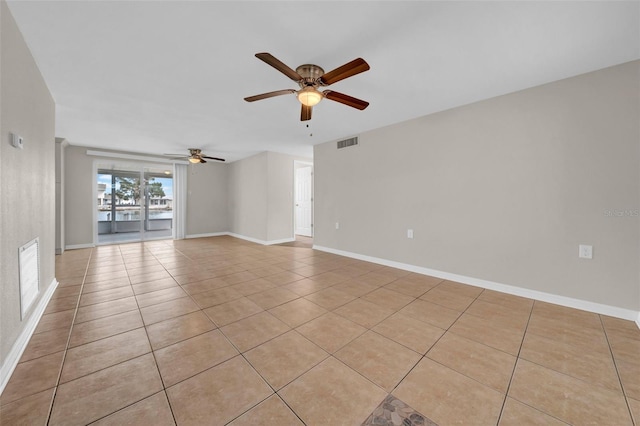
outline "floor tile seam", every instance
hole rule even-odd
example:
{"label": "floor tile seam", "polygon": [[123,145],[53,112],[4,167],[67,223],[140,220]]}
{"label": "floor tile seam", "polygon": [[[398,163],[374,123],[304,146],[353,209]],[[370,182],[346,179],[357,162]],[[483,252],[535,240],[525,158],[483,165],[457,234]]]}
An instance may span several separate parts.
{"label": "floor tile seam", "polygon": [[[479,300],[483,302],[488,303],[499,306],[505,309],[508,309],[515,312],[519,312],[523,310],[522,309],[509,306],[505,304],[501,303],[497,301],[486,299],[482,299],[480,298],[483,293],[484,295],[484,289],[483,292],[473,301]],[[533,309],[533,303],[531,303],[531,308],[530,306],[529,310],[531,313]],[[530,299],[526,298],[532,302],[536,301],[534,299]],[[506,294],[508,293],[503,293]]]}
{"label": "floor tile seam", "polygon": [[[154,396],[161,393],[164,393],[168,400],[168,396],[166,396],[166,392],[163,387],[163,389],[141,398],[115,410],[100,417],[92,419],[87,425],[92,425],[112,415],[120,412],[146,399]],[[173,413],[170,407],[170,409],[173,417]],[[178,425],[177,421],[175,424]],[[174,421],[175,423],[175,416]]]}
{"label": "floor tile seam", "polygon": [[[441,334],[425,353],[420,355],[421,356],[413,367],[405,374],[391,391],[389,394],[393,394],[393,393],[398,387],[416,367],[426,358],[431,359],[427,357],[428,353],[433,349],[444,336],[448,331],[448,329]],[[451,369],[450,367],[444,367]]]}
{"label": "floor tile seam", "polygon": [[[127,271],[127,276],[131,284],[134,285],[142,284],[155,281],[160,279],[171,278],[173,277],[165,270],[163,269],[159,271],[151,271],[138,274],[132,274]],[[153,277],[144,281],[139,281],[135,282],[133,281],[142,278],[155,275],[156,274],[162,274],[167,276]]]}
{"label": "floor tile seam", "polygon": [[[470,306],[461,313],[488,321],[504,324],[504,321],[512,318],[505,318],[501,315],[497,316],[489,316],[476,314],[468,311],[471,306]],[[514,326],[510,321],[506,326],[512,329],[521,329],[524,327],[518,326]],[[529,321],[527,318],[526,325]]]}
{"label": "floor tile seam", "polygon": [[149,268],[160,268],[166,271],[164,267],[157,259],[153,258],[154,259],[150,259],[140,262],[127,262],[125,259],[124,266],[126,271],[129,272],[132,270],[144,269]]}
{"label": "floor tile seam", "polygon": [[611,345],[608,334],[601,315],[597,315],[604,330],[605,337],[610,353],[614,366],[620,387],[622,391],[623,397],[632,422],[634,422],[634,418],[632,410],[628,400],[628,396],[627,391],[623,383],[622,379],[616,358]]}
{"label": "floor tile seam", "polygon": [[[134,294],[132,289],[131,288],[132,292],[130,295],[126,295],[118,296],[112,299],[103,300],[96,302],[84,304],[79,304],[78,308],[83,308],[107,302],[110,302],[127,298],[133,296],[135,296],[135,292]],[[96,292],[91,292],[85,294],[89,295],[93,294]],[[125,286],[121,287],[117,288],[120,289],[127,287]],[[83,295],[81,294],[79,298],[81,300]],[[131,287],[131,283],[127,286]]]}
{"label": "floor tile seam", "polygon": [[[258,371],[257,367],[253,365],[250,360],[246,357],[246,353],[251,351],[269,342],[265,342],[259,345],[240,354],[243,358],[271,389],[276,394],[290,384],[301,377],[315,367],[326,360],[334,355],[329,353],[308,339],[305,336],[298,333],[300,335],[311,343],[319,348],[324,352],[326,356],[319,361],[315,363],[310,367],[305,369],[302,373],[299,374],[289,381],[277,389]],[[283,336],[281,335],[276,337]]]}
{"label": "floor tile seam", "polygon": [[[385,393],[384,398],[374,406],[372,413],[388,396],[392,394],[370,379],[348,365],[336,357],[334,354],[329,354],[329,356],[321,361],[312,368],[314,368],[331,358],[340,363],[345,367],[361,377],[365,380],[373,385]],[[281,388],[276,393],[280,398],[291,410],[301,420],[303,424],[307,425],[297,414],[293,408],[287,402],[283,396],[281,396],[279,392],[287,387],[291,382]],[[371,414],[370,412],[362,421],[361,423],[362,425]],[[404,380],[405,375],[401,381],[394,387],[394,391],[399,384]],[[307,370],[307,371],[298,377],[299,378],[311,370]],[[416,367],[414,366],[412,369]]]}
{"label": "floor tile seam", "polygon": [[469,299],[473,299],[473,300],[470,304],[477,300],[484,291],[486,289],[482,288],[481,287],[481,291],[475,296],[470,296],[464,295],[452,290],[449,290],[445,288],[440,288],[440,286],[446,282],[446,280],[442,282],[431,288],[424,294],[420,297],[424,297],[427,294],[435,290],[436,290],[440,292],[444,292],[449,295],[457,297],[461,297]]}
{"label": "floor tile seam", "polygon": [[[554,419],[568,426],[572,425],[566,421],[561,419],[554,415],[544,411],[537,407],[533,406],[528,403],[517,398],[512,395],[507,395],[507,397],[505,400],[505,406],[506,404],[506,400],[510,398],[517,402],[527,406],[528,407],[546,416],[552,417]],[[503,412],[501,412],[500,419],[499,417],[498,424],[499,424]]]}
{"label": "floor tile seam", "polygon": [[415,300],[419,300],[437,305],[448,309],[454,311],[462,313],[466,311],[473,303],[472,301],[468,306],[461,310],[457,308],[454,308],[450,306],[448,306],[438,301],[429,300],[423,299],[424,296],[430,292],[428,291],[422,295]]}
{"label": "floor tile seam", "polygon": [[573,330],[578,330],[582,333],[599,334],[604,334],[605,332],[604,328],[601,324],[597,327],[592,326],[592,325],[573,318],[565,318],[550,316],[543,314],[537,313],[533,313],[534,319],[539,320],[545,321],[550,323],[564,326],[565,328],[569,327]]}
{"label": "floor tile seam", "polygon": [[[613,359],[615,356],[611,354],[611,350],[609,345],[607,341],[607,352],[596,350],[595,351],[593,345],[588,343],[583,345],[584,344],[576,344],[572,342],[560,341],[559,344],[570,346],[576,349],[581,350],[589,350],[597,353],[603,355],[611,355]],[[528,334],[546,339],[553,339],[549,335],[534,331],[531,331],[527,328],[525,331],[524,336],[528,335]]]}
{"label": "floor tile seam", "polygon": [[[370,330],[365,328],[366,329],[355,336],[337,348],[332,352],[329,352],[311,339],[299,331],[298,332],[299,334],[303,334],[303,336],[309,340],[317,346],[321,347],[324,350],[332,356],[339,351],[366,333],[366,332]],[[365,327],[363,327],[356,323],[353,323],[363,328]],[[353,322],[353,321],[347,319],[348,321]],[[298,326],[297,328],[293,329],[297,331]]]}
{"label": "floor tile seam", "polygon": [[[274,392],[265,398],[261,400],[254,405],[250,407],[246,410],[242,412],[225,423],[225,425],[229,425],[236,420],[242,416],[255,408],[259,405],[263,403],[267,400],[275,395],[277,395],[280,400],[282,400],[282,398]],[[294,415],[299,418],[295,413],[294,411]],[[177,421],[176,424],[178,424]]]}
{"label": "floor tile seam", "polygon": [[[87,344],[94,343],[104,339],[112,337],[129,332],[135,330],[145,327],[143,320],[142,325],[135,327],[106,336],[93,340],[82,343],[81,344],[68,347],[67,350],[74,349],[83,346]],[[98,320],[108,318],[109,316],[104,317],[96,319]],[[129,311],[123,313],[127,313],[135,311],[136,309]],[[87,321],[78,324],[84,324],[91,321]],[[110,316],[121,315],[120,314],[115,314]]]}
{"label": "floor tile seam", "polygon": [[[78,321],[80,322],[74,320],[73,322],[75,325],[82,324],[96,320],[98,320],[106,318],[113,316],[131,312],[137,310],[138,308],[136,307],[134,308],[128,309],[128,310],[112,314],[110,314],[82,321]],[[123,300],[121,299],[116,299],[116,301],[119,300]],[[90,306],[96,306],[94,305],[87,305]]]}
{"label": "floor tile seam", "polygon": [[494,350],[514,358],[517,359],[519,356],[508,352],[502,349],[496,348],[483,342],[478,341],[471,338],[458,333],[455,332],[457,331],[451,330],[447,330],[443,335],[447,333],[450,333],[457,337],[483,346],[492,350]]}
{"label": "floor tile seam", "polygon": [[145,333],[149,347],[151,350],[151,352],[158,376],[160,378],[160,382],[168,402],[169,408],[175,424],[178,425],[177,421],[176,416],[171,405],[171,402],[166,393],[166,388],[165,384],[164,379],[160,370],[157,358],[156,359],[155,349],[152,344],[147,327],[144,322],[144,318],[142,315],[141,308],[136,297],[136,304],[138,307],[138,311],[142,321]]}
{"label": "floor tile seam", "polygon": [[[636,340],[640,339],[640,326],[632,320],[626,320],[614,317],[609,316],[604,314],[598,314],[605,330],[614,331],[631,331],[638,334],[638,339],[633,339]],[[619,321],[624,322],[624,325],[607,325],[604,321],[605,318],[612,318]]]}
{"label": "floor tile seam", "polygon": [[59,368],[54,389],[46,419],[47,419],[47,425],[50,422],[60,382],[63,370],[65,366],[66,358],[69,348],[74,326],[80,303],[82,293],[89,268],[94,251],[92,247],[87,260],[87,264],[80,291],[69,328],[69,332],[67,336],[67,340],[61,362]]}
{"label": "floor tile seam", "polygon": [[[152,344],[150,338],[149,341],[153,352],[154,352],[171,346],[202,335],[208,333],[212,331],[219,330],[221,331],[219,327],[212,321],[207,317],[207,319],[211,322],[214,327],[205,331],[199,332],[186,338],[181,338],[181,339],[161,347],[154,348]],[[149,338],[148,333],[148,328],[161,323],[162,322],[158,322],[150,325],[151,326],[143,326],[143,327],[147,333],[147,337]],[[168,321],[179,317],[176,317],[165,320]],[[185,316],[189,314],[185,314],[179,316]],[[191,312],[193,313],[189,313],[192,314],[195,312]]]}
{"label": "floor tile seam", "polygon": [[[244,354],[244,353],[256,348],[273,340],[277,338],[290,331],[294,330],[296,329],[292,328],[285,323],[274,316],[274,318],[283,323],[283,324],[289,329],[276,335],[256,345],[246,349],[243,351],[235,345],[229,336],[221,329],[227,326],[219,327],[218,329],[224,336],[240,354]],[[249,318],[256,315],[261,313],[257,313],[243,319]],[[266,310],[261,312],[267,312]]]}
{"label": "floor tile seam", "polygon": [[[0,411],[7,406],[14,403],[33,396],[39,393],[54,389],[58,387],[58,385],[57,384],[52,386],[45,389],[40,389],[36,390],[31,393],[27,394],[24,395],[19,398],[6,402],[0,402]],[[61,351],[57,351],[50,354],[48,355],[54,355],[62,352],[65,350],[59,350]],[[53,400],[53,394],[52,396],[52,402]],[[61,364],[61,369],[62,367],[62,362]],[[2,417],[0,417],[1,421]],[[4,391],[3,394],[1,395],[4,395]],[[29,361],[24,361],[27,362]]]}
{"label": "floor tile seam", "polygon": [[[86,285],[91,286],[98,286],[103,285],[114,282],[114,281],[119,280],[124,280],[126,279],[127,284],[131,285],[131,281],[130,281],[128,276],[117,276],[119,277],[115,277],[102,279],[98,281],[86,282],[86,281],[82,284]],[[116,288],[118,287],[113,287]],[[108,290],[110,289],[105,289]]]}
{"label": "floor tile seam", "polygon": [[152,353],[152,350],[149,344],[149,351],[136,355],[132,357],[115,363],[98,369],[81,375],[69,380],[63,382],[61,381],[58,385],[58,387],[72,383],[78,380],[89,376],[109,369],[113,367],[119,366],[130,361],[143,357]]}
{"label": "floor tile seam", "polygon": [[[532,315],[535,315],[533,311],[535,303],[535,299],[526,299],[533,302],[529,308],[525,310],[526,309],[517,308],[500,303],[493,300],[481,299],[480,296],[488,289],[484,289],[482,293],[474,300],[474,303],[478,301],[494,306],[498,307],[501,309],[509,311],[509,316],[511,313],[525,315],[522,313],[526,312],[527,317],[528,321]],[[499,313],[499,316],[506,316],[502,313]],[[508,294],[509,293],[503,293]]]}
{"label": "floor tile seam", "polygon": [[[346,304],[338,307],[331,311],[332,312],[361,326],[369,330],[376,326],[398,312],[399,311],[395,311],[390,314],[386,315],[385,317],[378,321],[374,324],[370,326],[367,326],[359,323],[347,317],[346,316],[335,311],[345,306],[346,306]],[[352,301],[347,303],[348,304],[358,299],[356,299]],[[370,303],[374,303],[366,300],[363,300]]]}
{"label": "floor tile seam", "polygon": [[[399,386],[402,382],[417,366],[426,356],[412,350],[411,351],[419,356],[415,362],[399,380],[393,387],[391,391],[387,391],[386,389],[382,388],[382,385],[376,383],[371,379],[367,378],[371,382],[375,384],[389,394]],[[344,361],[343,361],[336,355],[347,346],[352,343],[359,338],[363,336],[367,332],[365,332],[337,350],[332,354],[329,355],[340,361],[348,367],[357,372],[357,370],[349,365]],[[366,378],[367,377],[362,373],[358,373],[362,376]]]}
{"label": "floor tile seam", "polygon": [[[235,347],[236,353],[230,357],[220,361],[213,365],[211,365],[195,373],[181,379],[170,385],[167,385],[164,378],[161,373],[159,369],[159,364],[155,362],[158,367],[159,372],[163,388],[165,392],[171,388],[179,384],[195,377],[227,362],[242,355]],[[165,347],[151,351],[154,352],[165,349],[176,344],[184,342],[189,339],[201,336],[209,332],[206,332],[189,338]],[[230,345],[231,343],[226,338],[223,334],[223,336]],[[156,359],[154,353],[154,362]],[[243,357],[245,360],[247,359]]]}
{"label": "floor tile seam", "polygon": [[[475,382],[483,387],[501,395],[504,397],[501,407],[500,414],[504,408],[504,404],[508,396],[508,388],[506,392],[500,391],[489,385],[471,376],[454,368],[444,364],[436,360],[429,357],[429,352],[422,357],[421,361],[427,359],[432,362],[439,364],[440,366],[452,371],[462,376]],[[497,424],[499,423],[499,415]],[[435,347],[435,343],[433,347],[431,348]]]}
{"label": "floor tile seam", "polygon": [[[263,308],[260,312],[255,312],[252,314],[242,318],[232,321],[229,323],[223,325],[219,325],[210,315],[204,311],[211,308],[201,308],[200,311],[201,312],[206,315],[213,324],[219,329],[220,329],[229,325],[234,324],[245,319],[250,318],[261,313],[266,312]],[[215,306],[210,307],[214,309]],[[218,306],[222,306],[220,305],[215,305]]]}
{"label": "floor tile seam", "polygon": [[120,289],[127,286],[131,286],[132,285],[129,281],[129,283],[123,284],[116,287],[112,287],[107,289],[98,290],[88,291],[84,291],[84,290],[87,290],[83,288],[83,293],[80,295],[86,295],[96,293],[101,291],[110,290]]}
{"label": "floor tile seam", "polygon": [[156,291],[160,291],[169,290],[175,287],[170,287],[168,288],[156,290],[148,293],[143,293],[139,295],[134,295],[136,301],[141,311],[144,309],[166,303],[189,297],[197,306],[201,306],[192,298],[184,289],[180,289],[184,292],[184,295],[180,295],[176,297],[164,300],[156,301],[151,302],[153,303],[148,304],[144,304],[144,306],[140,306],[140,302],[137,296],[147,295]]}
{"label": "floor tile seam", "polygon": [[409,347],[402,343],[393,339],[393,338],[387,336],[371,328],[371,329],[367,330],[370,331],[379,335],[380,336],[390,340],[419,355],[423,358],[429,350],[437,343],[444,334],[444,330],[440,337],[423,353],[419,352],[414,349]]}
{"label": "floor tile seam", "polygon": [[[535,300],[530,309],[527,320],[521,337],[520,342],[516,356],[516,359],[513,366],[507,387],[505,391],[505,394],[498,418],[498,424],[502,417],[507,400],[514,378],[517,367],[520,359],[522,359],[520,356],[522,351],[522,347],[527,334],[528,329],[531,319],[533,315],[533,309],[535,305]],[[552,414],[546,413],[544,413],[550,415]]]}
{"label": "floor tile seam", "polygon": [[[277,304],[266,308],[261,306],[255,301],[248,296],[252,296],[253,295],[245,296],[241,296],[250,300],[257,305],[260,306],[263,310],[268,311],[299,299],[303,298],[304,297],[298,295],[294,292],[290,292],[296,295],[296,297]],[[269,291],[273,289],[267,289],[269,290],[264,290],[266,291],[264,292]],[[239,299],[237,298],[230,301],[236,300]],[[253,294],[257,294],[259,293],[255,293]],[[261,293],[263,292],[258,292]]]}
{"label": "floor tile seam", "polygon": [[304,321],[294,326],[292,326],[287,323],[283,320],[279,318],[268,310],[266,310],[288,326],[293,330],[306,324],[312,321],[329,312],[331,311],[324,310],[328,312],[325,312],[313,318]]}
{"label": "floor tile seam", "polygon": [[121,263],[112,263],[103,265],[99,264],[95,264],[89,267],[87,271],[87,276],[97,275],[103,272],[112,273],[120,272],[124,272],[127,270],[125,261]]}
{"label": "floor tile seam", "polygon": [[[626,397],[622,383],[620,383],[620,388],[616,389],[606,386],[601,382],[588,380],[582,377],[579,377],[571,372],[565,371],[561,371],[555,368],[530,359],[526,357],[520,355],[517,360],[523,360],[541,367],[563,375],[582,382],[588,385],[592,386],[613,392],[617,392]],[[616,370],[616,376],[619,378]]]}

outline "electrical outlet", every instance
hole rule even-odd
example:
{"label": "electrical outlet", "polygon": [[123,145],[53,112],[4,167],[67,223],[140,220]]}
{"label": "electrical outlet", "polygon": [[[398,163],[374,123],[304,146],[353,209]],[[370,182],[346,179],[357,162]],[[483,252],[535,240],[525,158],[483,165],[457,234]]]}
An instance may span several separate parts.
{"label": "electrical outlet", "polygon": [[335,224],[335,228],[337,231],[340,227],[340,226],[339,222],[336,222]]}
{"label": "electrical outlet", "polygon": [[593,255],[593,246],[589,245],[579,245],[579,258],[590,259],[592,259]]}
{"label": "electrical outlet", "polygon": [[407,232],[407,238],[412,239],[414,238],[414,234],[413,229],[408,229]]}
{"label": "electrical outlet", "polygon": [[11,139],[11,143],[13,147],[20,149],[23,149],[24,145],[23,144],[23,138],[20,136],[16,134],[11,133],[10,135]]}

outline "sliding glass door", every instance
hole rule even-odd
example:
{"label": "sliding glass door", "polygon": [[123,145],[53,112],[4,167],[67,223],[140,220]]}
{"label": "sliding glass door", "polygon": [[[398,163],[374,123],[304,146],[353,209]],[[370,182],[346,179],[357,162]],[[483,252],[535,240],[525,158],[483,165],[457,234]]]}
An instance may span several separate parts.
{"label": "sliding glass door", "polygon": [[173,179],[171,170],[147,167],[138,169],[121,165],[102,169],[99,164],[97,174],[97,231],[97,244],[103,244],[171,238],[173,234]]}

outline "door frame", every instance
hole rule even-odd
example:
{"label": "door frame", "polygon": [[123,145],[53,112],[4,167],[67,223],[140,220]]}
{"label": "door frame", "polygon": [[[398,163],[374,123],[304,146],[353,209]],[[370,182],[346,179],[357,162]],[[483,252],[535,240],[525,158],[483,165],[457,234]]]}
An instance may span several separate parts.
{"label": "door frame", "polygon": [[293,213],[293,224],[292,235],[295,240],[297,227],[296,222],[296,196],[297,182],[296,169],[306,167],[311,167],[311,238],[313,238],[315,234],[314,223],[315,212],[314,210],[315,206],[314,187],[314,166],[313,162],[304,161],[298,160],[294,160],[293,175],[292,209]]}

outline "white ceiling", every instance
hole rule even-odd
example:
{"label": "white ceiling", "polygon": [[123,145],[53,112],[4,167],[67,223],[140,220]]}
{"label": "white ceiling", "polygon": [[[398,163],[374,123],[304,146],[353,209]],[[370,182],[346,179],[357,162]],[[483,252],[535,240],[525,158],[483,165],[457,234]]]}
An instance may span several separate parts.
{"label": "white ceiling", "polygon": [[[66,138],[71,144],[154,154],[186,152],[186,147],[202,148],[207,155],[226,157],[230,162],[266,150],[311,157],[312,145],[514,91],[640,58],[640,2],[579,2],[539,1],[532,2],[320,1],[277,2],[267,1],[8,1],[11,10],[56,101],[56,136]],[[294,69],[302,63],[315,63],[328,71],[357,57],[365,58],[372,70],[334,84],[330,88],[371,102],[363,112],[326,99],[314,108],[311,122],[299,122],[300,106],[293,94],[247,104],[242,98],[265,92],[296,87],[296,83],[253,56],[258,52],[269,52]]]}

